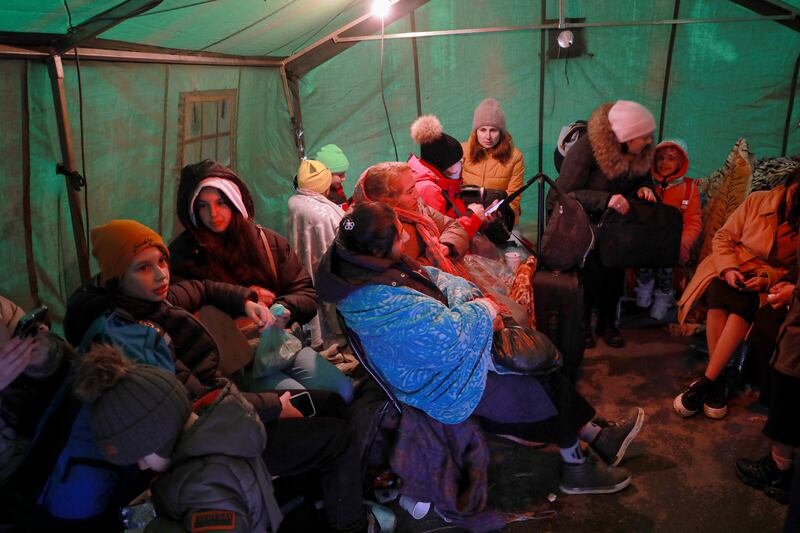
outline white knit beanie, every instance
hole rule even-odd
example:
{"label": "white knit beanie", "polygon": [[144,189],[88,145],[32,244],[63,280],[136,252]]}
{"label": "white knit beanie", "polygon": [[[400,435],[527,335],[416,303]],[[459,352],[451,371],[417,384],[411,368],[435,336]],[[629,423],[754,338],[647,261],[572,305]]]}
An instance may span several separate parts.
{"label": "white knit beanie", "polygon": [[633,101],[619,100],[611,108],[608,113],[608,119],[611,127],[617,139],[620,143],[624,143],[633,139],[650,134],[655,130],[655,121],[653,115],[642,105]]}

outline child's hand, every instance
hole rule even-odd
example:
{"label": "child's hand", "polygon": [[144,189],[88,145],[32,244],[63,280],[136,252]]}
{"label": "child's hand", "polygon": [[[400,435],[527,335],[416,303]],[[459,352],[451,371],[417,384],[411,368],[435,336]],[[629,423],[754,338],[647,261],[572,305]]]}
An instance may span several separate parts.
{"label": "child's hand", "polygon": [[656,198],[654,192],[648,187],[640,187],[637,192],[637,197],[645,200],[651,202],[656,202]]}
{"label": "child's hand", "polygon": [[267,307],[260,303],[249,301],[245,302],[245,313],[248,318],[250,318],[258,327],[260,333],[275,322],[275,319]]}
{"label": "child's hand", "polygon": [[4,390],[7,386],[15,380],[25,369],[30,364],[33,350],[39,342],[36,338],[24,338],[14,337],[0,349],[0,391]]}

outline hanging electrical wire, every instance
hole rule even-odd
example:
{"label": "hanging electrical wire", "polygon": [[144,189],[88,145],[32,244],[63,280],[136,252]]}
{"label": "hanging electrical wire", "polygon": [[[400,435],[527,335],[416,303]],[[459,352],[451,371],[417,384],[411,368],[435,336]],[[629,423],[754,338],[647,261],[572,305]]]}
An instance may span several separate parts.
{"label": "hanging electrical wire", "polygon": [[385,95],[384,70],[384,60],[385,24],[384,17],[381,17],[381,28],[380,51],[380,74],[381,96],[389,132],[394,150],[395,157],[395,161],[399,161],[398,150],[393,132],[389,113]]}
{"label": "hanging electrical wire", "polygon": [[[83,184],[84,202],[84,210],[86,239],[87,243],[90,242],[90,230],[91,226],[90,221],[88,190],[88,185],[86,179],[86,169],[85,146],[83,106],[83,100],[82,81],[79,54],[76,46],[73,50],[75,58],[78,87],[79,113],[79,127],[81,158],[81,178],[80,182]],[[63,0],[63,4],[68,18],[68,32],[72,33],[75,29],[71,13],[67,0]],[[68,169],[73,171],[76,169]]]}

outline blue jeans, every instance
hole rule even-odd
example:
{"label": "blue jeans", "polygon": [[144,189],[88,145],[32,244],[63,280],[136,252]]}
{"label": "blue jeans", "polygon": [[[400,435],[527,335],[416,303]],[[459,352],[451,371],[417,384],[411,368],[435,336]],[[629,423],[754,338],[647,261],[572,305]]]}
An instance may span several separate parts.
{"label": "blue jeans", "polygon": [[337,393],[348,403],[353,399],[353,385],[351,379],[345,375],[335,366],[309,347],[305,347],[297,353],[291,365],[280,372],[267,376],[262,377],[252,384],[251,391],[258,391],[275,390],[279,391],[290,390],[324,390]]}

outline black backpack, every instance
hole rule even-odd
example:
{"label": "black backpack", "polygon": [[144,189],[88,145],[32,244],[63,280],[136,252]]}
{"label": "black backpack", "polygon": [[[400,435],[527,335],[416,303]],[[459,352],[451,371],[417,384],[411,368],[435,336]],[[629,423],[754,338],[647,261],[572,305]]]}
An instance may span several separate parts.
{"label": "black backpack", "polygon": [[572,196],[562,193],[556,184],[549,177],[542,175],[541,178],[548,183],[555,192],[558,198],[542,235],[540,261],[542,265],[551,270],[560,271],[567,270],[574,267],[582,267],[588,254],[594,246],[595,238],[594,230],[587,214],[582,205]]}
{"label": "black backpack", "polygon": [[588,123],[584,120],[577,120],[561,128],[554,152],[554,164],[557,172],[560,172],[560,168],[567,153],[572,146],[582,137],[588,133]]}

